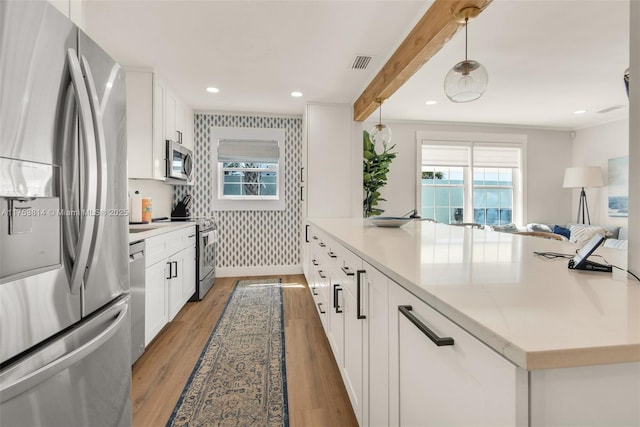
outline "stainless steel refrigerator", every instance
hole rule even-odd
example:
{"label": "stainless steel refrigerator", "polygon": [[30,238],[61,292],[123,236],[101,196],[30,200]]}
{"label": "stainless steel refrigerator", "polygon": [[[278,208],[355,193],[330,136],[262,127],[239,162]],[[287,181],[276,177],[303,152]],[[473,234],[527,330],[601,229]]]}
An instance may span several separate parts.
{"label": "stainless steel refrigerator", "polygon": [[131,424],[130,384],[130,333],[125,111],[125,78],[120,66],[61,13],[45,1],[1,0],[0,5],[0,426],[125,426]]}

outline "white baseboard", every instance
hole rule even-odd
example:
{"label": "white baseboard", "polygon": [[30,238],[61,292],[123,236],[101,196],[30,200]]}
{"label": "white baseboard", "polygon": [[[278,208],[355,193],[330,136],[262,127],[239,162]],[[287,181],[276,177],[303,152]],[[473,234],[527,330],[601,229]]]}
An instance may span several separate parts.
{"label": "white baseboard", "polygon": [[232,267],[216,267],[216,277],[230,277],[253,276],[282,275],[288,275],[303,274],[302,265],[286,265],[284,266],[254,266]]}

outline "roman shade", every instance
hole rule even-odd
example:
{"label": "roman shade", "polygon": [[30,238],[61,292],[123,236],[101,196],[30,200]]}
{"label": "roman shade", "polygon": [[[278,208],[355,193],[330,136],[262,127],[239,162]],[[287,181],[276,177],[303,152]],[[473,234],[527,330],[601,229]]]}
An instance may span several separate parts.
{"label": "roman shade", "polygon": [[470,165],[470,146],[438,145],[422,144],[422,165],[436,166],[465,167]]}
{"label": "roman shade", "polygon": [[280,149],[278,141],[252,140],[242,140],[220,139],[217,152],[219,162],[244,162],[267,163],[278,163],[280,156]]}
{"label": "roman shade", "polygon": [[487,167],[510,168],[518,168],[520,164],[520,149],[514,147],[476,146],[473,149],[473,163],[474,167]]}

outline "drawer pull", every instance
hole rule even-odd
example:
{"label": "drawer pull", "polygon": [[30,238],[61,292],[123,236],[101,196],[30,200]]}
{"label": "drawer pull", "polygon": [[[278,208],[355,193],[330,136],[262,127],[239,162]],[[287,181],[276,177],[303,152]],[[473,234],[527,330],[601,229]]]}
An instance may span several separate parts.
{"label": "drawer pull", "polygon": [[323,248],[326,247],[326,244],[322,242],[321,243],[320,241],[319,246]]}
{"label": "drawer pull", "polygon": [[450,337],[439,337],[432,331],[413,314],[411,305],[402,305],[398,306],[398,310],[409,320],[435,344],[438,346],[445,346],[454,345],[454,339]]}
{"label": "drawer pull", "polygon": [[320,264],[316,261],[318,260],[313,259],[312,262],[314,266],[318,266]]}
{"label": "drawer pull", "polygon": [[325,314],[326,312],[322,310],[322,306],[323,304],[321,303],[316,304],[318,305],[319,311],[321,314]]}
{"label": "drawer pull", "polygon": [[319,295],[318,294],[316,291],[316,287],[314,286],[310,289],[312,290],[312,294],[315,296]]}
{"label": "drawer pull", "polygon": [[314,239],[312,240],[318,240],[318,238],[315,234],[312,238]]}
{"label": "drawer pull", "polygon": [[333,251],[329,251],[328,254],[329,257],[332,258],[337,258],[337,256]]}
{"label": "drawer pull", "polygon": [[318,270],[318,275],[319,273],[320,278],[324,279],[328,276],[325,275],[323,270]]}
{"label": "drawer pull", "polygon": [[366,273],[366,271],[364,270],[358,270],[357,273],[356,305],[356,309],[357,319],[366,319],[366,316],[361,314],[361,286],[362,282],[361,278],[362,274]]}
{"label": "drawer pull", "polygon": [[351,268],[343,265],[342,270],[347,276],[353,276],[355,274]]}
{"label": "drawer pull", "polygon": [[342,290],[339,284],[334,284],[334,293],[333,306],[334,308],[336,313],[341,313],[344,312],[340,309],[338,297],[338,292]]}

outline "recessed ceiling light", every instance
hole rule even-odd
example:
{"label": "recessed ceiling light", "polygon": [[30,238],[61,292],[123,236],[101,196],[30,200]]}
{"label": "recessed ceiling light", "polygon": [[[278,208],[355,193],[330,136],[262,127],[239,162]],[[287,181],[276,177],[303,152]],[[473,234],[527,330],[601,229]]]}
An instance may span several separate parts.
{"label": "recessed ceiling light", "polygon": [[215,87],[207,87],[206,90],[207,92],[212,93],[218,93],[219,91],[219,89]]}
{"label": "recessed ceiling light", "polygon": [[579,114],[583,114],[587,112],[587,110],[581,109],[582,110],[578,110],[574,111],[574,114],[579,115]]}
{"label": "recessed ceiling light", "polygon": [[425,104],[428,105],[433,105],[437,104],[437,101],[433,100],[428,100],[430,101],[426,101]]}
{"label": "recessed ceiling light", "polygon": [[297,91],[292,91],[290,95],[293,97],[302,97],[303,94],[301,92]]}

